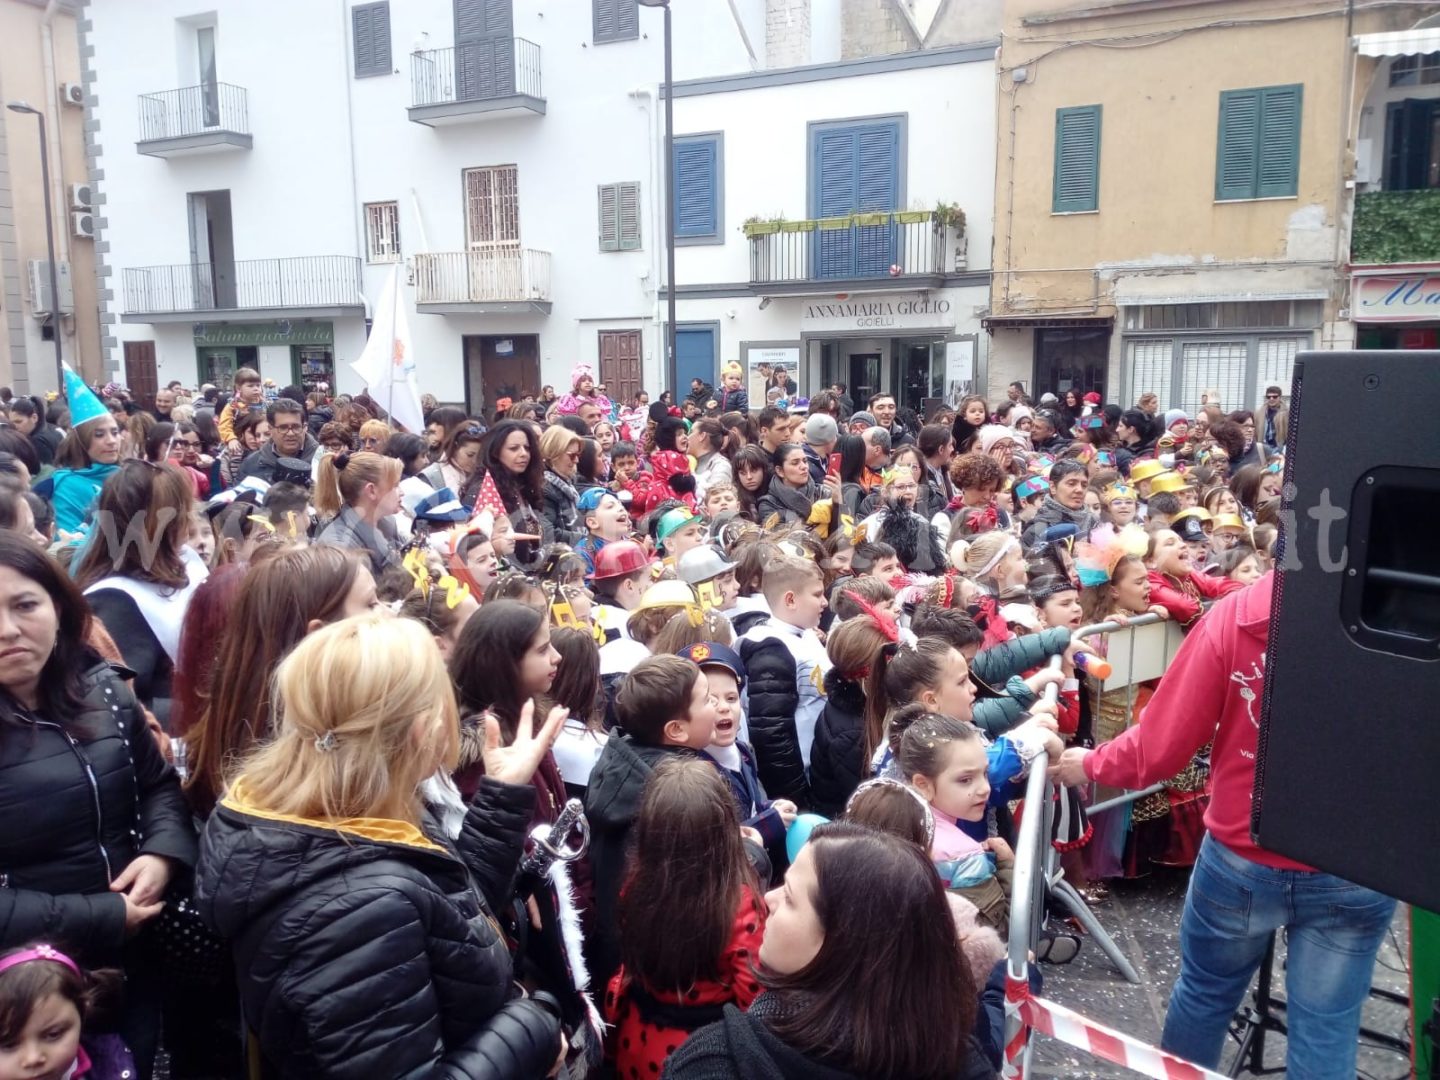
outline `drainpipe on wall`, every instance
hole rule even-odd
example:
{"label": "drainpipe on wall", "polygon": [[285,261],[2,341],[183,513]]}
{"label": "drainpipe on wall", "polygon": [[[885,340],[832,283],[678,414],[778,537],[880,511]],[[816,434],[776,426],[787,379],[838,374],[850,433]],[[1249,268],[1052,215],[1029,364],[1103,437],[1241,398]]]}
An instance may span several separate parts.
{"label": "drainpipe on wall", "polygon": [[[47,137],[51,144],[47,149],[53,166],[51,176],[51,197],[57,210],[56,219],[59,260],[71,266],[73,280],[73,271],[70,230],[66,226],[70,203],[65,197],[66,184],[62,142],[62,118],[59,85],[57,80],[53,34],[53,21],[60,0],[47,0],[40,26],[43,74],[45,84],[44,105],[47,116]],[[75,337],[77,321],[73,312],[67,317],[57,314],[54,320],[56,331],[71,339]],[[72,357],[78,362],[76,351],[72,346]],[[58,308],[58,297],[54,303]]]}
{"label": "drainpipe on wall", "polygon": [[[356,155],[354,119],[352,95],[352,81],[349,66],[349,57],[351,53],[349,8],[346,0],[339,0],[339,10],[341,22],[341,40],[340,61],[343,81],[346,91],[346,128],[351,190],[350,204],[355,237],[355,251],[362,267],[359,291],[360,301],[364,307],[367,338],[371,322],[371,307],[364,297],[363,280],[363,270],[365,254],[363,227],[361,221],[362,212],[358,197],[358,171]],[[341,360],[336,356],[336,379],[337,385]]]}
{"label": "drainpipe on wall", "polygon": [[[662,137],[660,110],[653,107],[655,102],[655,92],[647,86],[630,90],[628,96],[646,110],[647,126],[651,129],[647,138],[647,168],[651,193],[652,223],[650,235],[657,238],[665,236],[661,176],[656,161],[655,146]],[[661,309],[659,255],[664,250],[663,241],[648,245],[651,255],[648,273],[653,295],[652,321],[656,334],[656,349],[661,358],[661,383],[664,379],[664,335],[661,331],[663,320]],[[644,362],[642,357],[641,387],[646,385]]]}

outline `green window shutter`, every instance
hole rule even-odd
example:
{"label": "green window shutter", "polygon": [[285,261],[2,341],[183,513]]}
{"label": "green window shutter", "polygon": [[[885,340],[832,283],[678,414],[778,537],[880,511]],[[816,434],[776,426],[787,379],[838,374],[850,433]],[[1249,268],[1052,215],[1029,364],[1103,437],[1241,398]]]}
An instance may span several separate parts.
{"label": "green window shutter", "polygon": [[1260,198],[1294,196],[1298,193],[1298,177],[1303,86],[1298,85],[1267,88],[1261,92],[1259,163],[1256,195]]}
{"label": "green window shutter", "polygon": [[1216,179],[1216,200],[1255,198],[1260,133],[1261,92],[1257,90],[1235,90],[1221,92]]}
{"label": "green window shutter", "polygon": [[608,184],[599,186],[599,249],[603,252],[620,250],[618,195],[618,185]]}
{"label": "green window shutter", "polygon": [[1054,213],[1094,211],[1098,209],[1098,179],[1101,127],[1101,105],[1056,109],[1055,154],[1052,207]]}
{"label": "green window shutter", "polygon": [[640,185],[637,181],[618,184],[618,237],[620,250],[639,250],[641,246],[640,197]]}
{"label": "green window shutter", "polygon": [[1298,177],[1303,86],[1296,85],[1225,91],[1221,92],[1216,175],[1216,200],[1232,200],[1295,196],[1298,191]]}

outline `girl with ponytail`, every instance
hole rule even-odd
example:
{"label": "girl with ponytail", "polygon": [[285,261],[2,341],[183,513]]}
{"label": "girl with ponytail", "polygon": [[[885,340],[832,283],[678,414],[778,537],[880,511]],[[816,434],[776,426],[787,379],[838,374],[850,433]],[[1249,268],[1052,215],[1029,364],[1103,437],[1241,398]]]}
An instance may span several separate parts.
{"label": "girl with ponytail", "polygon": [[351,454],[345,451],[321,458],[317,471],[314,505],[321,516],[334,517],[320,534],[316,542],[362,551],[369,559],[372,572],[377,578],[396,558],[397,540],[392,517],[400,508],[400,482],[404,464],[397,459],[366,451]]}

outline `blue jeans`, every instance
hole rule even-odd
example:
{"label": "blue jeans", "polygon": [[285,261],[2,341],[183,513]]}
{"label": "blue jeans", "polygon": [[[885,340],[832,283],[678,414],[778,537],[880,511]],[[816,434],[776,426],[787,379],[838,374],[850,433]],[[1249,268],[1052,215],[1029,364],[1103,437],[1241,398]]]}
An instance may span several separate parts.
{"label": "blue jeans", "polygon": [[1241,857],[1206,834],[1190,881],[1181,927],[1181,970],[1170,999],[1162,1040],[1163,1049],[1211,1069],[1219,1066],[1228,1026],[1256,974],[1272,932],[1282,926],[1288,930],[1286,985],[1288,1037],[1287,1075],[1312,1080],[1354,1080],[1360,1011],[1370,986],[1377,950],[1393,916],[1395,900],[1325,873],[1272,869]]}

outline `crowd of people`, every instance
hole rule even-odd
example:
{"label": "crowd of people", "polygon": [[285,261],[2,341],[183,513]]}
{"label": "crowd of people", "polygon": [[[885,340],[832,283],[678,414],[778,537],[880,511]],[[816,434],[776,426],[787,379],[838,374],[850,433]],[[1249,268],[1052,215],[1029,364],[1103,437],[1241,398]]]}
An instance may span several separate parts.
{"label": "crowd of people", "polygon": [[[371,398],[276,388],[242,367],[229,388],[168,386],[147,401],[73,377],[54,401],[7,396],[0,436],[0,808],[12,826],[0,832],[0,1080],[149,1078],[162,1055],[170,1077],[994,1077],[1002,1066],[1004,966],[1016,807],[1030,769],[1047,768],[1064,783],[1135,787],[1165,779],[1166,791],[1061,839],[1066,869],[1090,903],[1106,903],[1106,882],[1230,851],[1262,862],[1239,821],[1227,732],[1194,719],[1168,739],[1172,675],[1134,695],[1106,689],[1096,675],[1106,644],[1073,636],[1082,626],[1155,615],[1197,639],[1217,622],[1210,601],[1267,611],[1287,415],[1278,386],[1260,411],[1160,411],[1153,393],[1124,409],[1078,388],[1032,401],[1018,382],[998,404],[973,395],[921,419],[883,392],[857,403],[838,385],[800,397],[788,377],[752,412],[737,363],[709,383],[620,403],[580,364],[567,391],[500,400],[483,415],[426,399],[424,432],[397,430]],[[1176,1023],[1176,1046],[1213,1065],[1224,1033]],[[1041,963],[1068,963],[1081,943],[1060,924],[1034,943]],[[1218,1016],[1211,972],[1195,970],[1187,992]]]}

